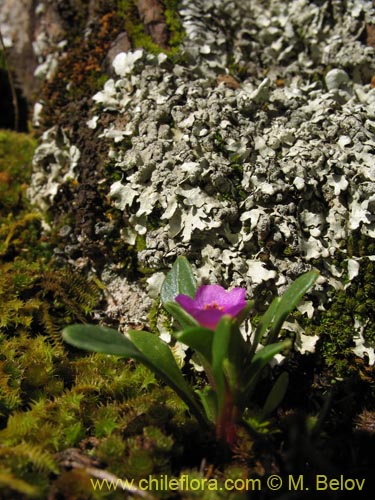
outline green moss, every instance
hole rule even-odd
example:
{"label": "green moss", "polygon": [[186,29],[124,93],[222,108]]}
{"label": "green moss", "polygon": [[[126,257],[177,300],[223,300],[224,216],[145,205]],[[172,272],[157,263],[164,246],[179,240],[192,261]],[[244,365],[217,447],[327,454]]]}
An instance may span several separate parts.
{"label": "green moss", "polygon": [[0,312],[1,316],[0,325],[0,330],[10,336],[34,332],[45,332],[56,349],[61,343],[59,331],[68,321],[86,320],[85,319],[99,299],[99,291],[94,283],[81,276],[66,269],[53,269],[53,264],[43,260],[31,263],[18,257],[14,262],[0,263],[0,268],[2,272],[0,276]]}
{"label": "green moss", "polygon": [[126,32],[130,39],[134,48],[143,48],[149,52],[155,54],[159,54],[163,49],[153,42],[151,37],[145,31],[144,26],[140,20],[136,3],[134,0],[118,0],[117,2],[119,15],[123,20]]}
{"label": "green moss", "polygon": [[8,472],[0,477],[0,487],[2,491],[34,492],[38,497],[49,484],[48,477],[51,471],[58,472],[52,453],[67,446],[76,446],[86,433],[81,411],[83,395],[69,389],[71,381],[72,365],[62,345],[60,330],[67,322],[85,320],[99,299],[98,287],[76,272],[60,268],[52,261],[50,247],[44,240],[41,229],[41,215],[33,210],[25,196],[25,192],[31,171],[31,161],[36,141],[30,136],[0,130],[0,186],[2,190],[0,202],[0,437],[2,444],[0,452],[0,470]]}
{"label": "green moss", "polygon": [[165,7],[164,14],[166,23],[169,32],[168,49],[164,49],[152,41],[152,38],[145,31],[144,26],[140,20],[136,0],[117,0],[118,11],[123,20],[126,31],[129,36],[134,48],[143,48],[147,51],[153,54],[157,54],[164,52],[170,56],[176,55],[184,38],[185,34],[177,12],[178,0],[167,0],[163,2]]}
{"label": "green moss", "polygon": [[95,416],[95,435],[100,438],[102,437],[111,435],[114,430],[118,427],[119,409],[113,405],[98,406]]}
{"label": "green moss", "polygon": [[[364,337],[370,345],[375,346],[375,305],[374,262],[364,258],[360,262],[360,268],[358,276],[350,283],[349,289],[336,291],[326,311],[317,312],[312,323],[300,318],[300,321],[305,322],[306,333],[319,336],[317,351],[331,371],[333,377],[344,378],[350,375],[358,374],[365,369],[363,363],[359,363],[353,352],[354,343],[353,338],[355,333],[356,321],[365,326],[364,331]],[[363,246],[363,242],[357,244],[357,248]]]}
{"label": "green moss", "polygon": [[158,331],[157,326],[157,322],[160,315],[160,299],[155,299],[153,305],[150,309],[148,316],[148,322],[150,330],[155,333]]}
{"label": "green moss", "polygon": [[136,242],[135,246],[137,253],[142,251],[146,249],[147,248],[146,241],[146,237],[143,235],[137,235]]}
{"label": "green moss", "polygon": [[[40,369],[33,372],[39,376],[38,381],[28,380],[28,388],[23,392],[22,383],[18,385],[20,399],[17,410],[13,410],[0,427],[0,437],[2,444],[0,456],[0,467],[6,464],[10,474],[30,487],[39,486],[39,477],[44,477],[46,488],[48,475],[51,471],[58,473],[54,453],[73,447],[77,448],[84,439],[95,437],[93,454],[105,462],[111,472],[123,477],[125,465],[135,479],[151,473],[171,471],[176,438],[170,434],[173,428],[180,428],[186,420],[185,408],[172,391],[157,387],[154,377],[146,368],[103,355],[84,355],[71,360],[65,352],[57,358],[43,337],[23,341],[23,358],[17,358],[21,348],[19,337],[6,344],[8,359],[0,365],[7,373],[6,385],[10,386],[17,376],[26,381],[28,369],[38,363]],[[52,394],[46,390],[38,391],[42,386],[45,390],[54,378],[61,382],[59,390]],[[11,370],[3,366],[11,361],[18,364]],[[32,474],[39,476],[37,482]]]}
{"label": "green moss", "polygon": [[290,247],[285,247],[283,251],[283,255],[287,257],[294,255],[295,251],[296,250],[294,250]]}
{"label": "green moss", "polygon": [[[313,319],[309,320],[297,312],[293,315],[305,329],[307,334],[320,336],[317,346],[317,355],[322,370],[330,380],[356,378],[365,381],[370,381],[369,376],[371,369],[366,358],[362,359],[356,356],[353,351],[355,344],[353,339],[359,324],[363,326],[363,333],[365,340],[370,347],[375,347],[375,288],[374,279],[375,263],[366,257],[374,253],[374,240],[357,232],[349,237],[347,242],[341,242],[346,245],[346,251],[336,255],[335,259],[330,262],[342,272],[342,281],[348,288],[340,290],[330,290],[329,301],[325,306],[325,310],[315,310]],[[347,272],[348,258],[357,258],[360,266],[358,276],[349,282]],[[375,386],[372,381],[370,391],[375,391]],[[316,261],[316,265],[320,266],[321,262]]]}
{"label": "green moss", "polygon": [[179,48],[183,41],[185,36],[185,32],[182,26],[177,10],[179,0],[164,0],[165,9],[164,13],[167,25],[170,33],[169,44],[171,48],[172,54],[176,52]]}
{"label": "green moss", "polygon": [[36,145],[36,141],[32,136],[4,130],[0,130],[0,212],[3,216],[7,215],[10,210],[17,211],[20,209],[20,203],[21,199],[25,203],[23,196],[31,171],[31,162]]}
{"label": "green moss", "polygon": [[31,207],[25,195],[31,172],[31,163],[36,144],[35,139],[30,135],[0,130],[0,257],[4,262],[10,260],[19,260],[30,262],[38,256],[42,258],[47,256],[49,249],[47,244],[41,240],[41,215]]}

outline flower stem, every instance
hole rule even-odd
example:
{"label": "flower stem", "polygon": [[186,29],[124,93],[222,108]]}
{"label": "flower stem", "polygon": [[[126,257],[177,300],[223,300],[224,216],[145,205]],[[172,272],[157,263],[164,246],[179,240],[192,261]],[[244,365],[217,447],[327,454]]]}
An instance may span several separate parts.
{"label": "flower stem", "polygon": [[239,412],[237,407],[234,404],[232,395],[229,390],[226,393],[225,400],[222,411],[217,422],[216,427],[216,436],[218,441],[225,441],[230,447],[234,444],[237,434],[237,424]]}

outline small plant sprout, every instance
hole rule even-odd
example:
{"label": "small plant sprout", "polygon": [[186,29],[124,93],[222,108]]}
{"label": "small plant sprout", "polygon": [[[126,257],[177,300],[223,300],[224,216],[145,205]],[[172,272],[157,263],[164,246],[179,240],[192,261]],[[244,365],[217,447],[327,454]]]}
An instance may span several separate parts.
{"label": "small plant sprout", "polygon": [[[63,337],[68,343],[83,349],[135,359],[148,367],[177,393],[204,427],[215,427],[217,439],[231,445],[235,443],[238,426],[245,423],[244,414],[265,368],[276,355],[291,347],[291,339],[280,340],[278,336],[284,321],[315,282],[319,273],[313,270],[304,274],[295,280],[282,296],[274,299],[260,321],[251,340],[246,341],[240,331],[240,325],[249,315],[254,301],[245,301],[246,289],[234,288],[228,291],[217,285],[197,285],[191,266],[185,257],[178,257],[165,279],[161,291],[161,304],[173,317],[178,325],[174,333],[175,339],[192,349],[197,355],[205,371],[208,384],[202,388],[196,389],[186,382],[169,346],[156,335],[146,331],[128,331],[126,336],[112,329],[93,325],[71,325],[63,330]],[[267,396],[260,418],[266,418],[280,403],[285,394],[288,382],[288,374],[282,373]]]}

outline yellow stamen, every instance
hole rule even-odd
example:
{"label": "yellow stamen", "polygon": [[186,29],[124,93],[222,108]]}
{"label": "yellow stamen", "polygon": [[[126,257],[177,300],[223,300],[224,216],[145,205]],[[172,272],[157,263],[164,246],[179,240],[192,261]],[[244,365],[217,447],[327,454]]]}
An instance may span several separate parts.
{"label": "yellow stamen", "polygon": [[220,311],[223,312],[224,312],[224,306],[219,306],[219,304],[215,302],[214,302],[210,304],[205,304],[203,308],[205,310],[215,309]]}

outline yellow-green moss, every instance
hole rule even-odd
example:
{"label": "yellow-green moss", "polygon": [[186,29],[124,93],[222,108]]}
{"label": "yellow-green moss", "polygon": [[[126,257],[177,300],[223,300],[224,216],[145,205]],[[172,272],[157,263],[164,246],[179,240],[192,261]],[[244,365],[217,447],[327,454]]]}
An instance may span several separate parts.
{"label": "yellow-green moss", "polygon": [[164,13],[166,24],[169,32],[168,49],[163,48],[153,42],[152,38],[146,33],[143,25],[139,17],[137,5],[135,0],[118,0],[117,3],[119,12],[123,19],[126,32],[129,36],[134,48],[143,48],[150,53],[157,54],[164,52],[171,56],[175,55],[178,51],[181,44],[184,38],[185,34],[177,12],[178,0],[165,0],[164,3],[165,8]]}
{"label": "yellow-green moss", "polygon": [[[126,464],[137,468],[142,456],[148,464],[147,473],[171,472],[176,437],[171,436],[171,428],[180,428],[186,418],[185,408],[172,391],[158,387],[153,375],[143,366],[137,367],[120,359],[96,354],[83,354],[72,360],[66,353],[56,356],[43,337],[33,339],[23,339],[15,338],[5,344],[9,357],[1,365],[14,363],[13,371],[8,369],[6,385],[18,382],[19,403],[17,409],[10,412],[7,419],[0,426],[0,438],[2,445],[0,456],[0,468],[7,467],[13,477],[26,482],[30,488],[34,486],[40,488],[39,478],[44,476],[46,490],[49,486],[47,480],[50,472],[58,472],[55,454],[68,448],[77,447],[87,438],[93,438],[94,448],[90,453],[104,461],[111,472],[122,476]],[[135,478],[142,472],[134,470]],[[32,478],[37,472],[39,479]]]}
{"label": "yellow-green moss", "polygon": [[[0,478],[0,487],[6,498],[9,490],[39,496],[41,488],[49,486],[48,475],[58,470],[52,455],[61,444],[74,445],[84,436],[84,427],[79,420],[75,422],[69,415],[71,405],[66,403],[66,389],[69,385],[69,370],[64,369],[69,362],[62,346],[60,330],[68,321],[85,319],[99,298],[96,288],[83,277],[66,269],[59,269],[51,259],[51,252],[41,231],[41,215],[32,208],[24,196],[31,173],[31,162],[36,143],[32,136],[0,130],[0,354],[0,433],[2,446],[0,450],[0,470],[5,471]],[[61,415],[55,421],[53,408],[56,404]]]}
{"label": "yellow-green moss", "polygon": [[36,145],[36,140],[30,135],[22,134],[10,131],[0,130],[0,214],[4,217],[8,214],[10,210],[17,211],[21,208],[20,206],[21,198],[24,203],[23,195],[31,172],[31,162]]}
{"label": "yellow-green moss", "polygon": [[179,0],[164,0],[165,9],[164,13],[167,26],[169,30],[170,37],[169,38],[169,45],[171,50],[171,54],[176,53],[181,45],[185,37],[185,32],[182,26],[182,24],[177,11],[179,3]]}
{"label": "yellow-green moss", "polygon": [[149,52],[155,54],[162,52],[162,48],[153,42],[151,37],[145,31],[144,26],[140,20],[136,3],[134,0],[117,0],[119,13],[123,20],[125,29],[131,41],[134,48],[143,48]]}

